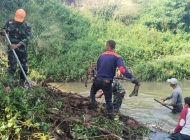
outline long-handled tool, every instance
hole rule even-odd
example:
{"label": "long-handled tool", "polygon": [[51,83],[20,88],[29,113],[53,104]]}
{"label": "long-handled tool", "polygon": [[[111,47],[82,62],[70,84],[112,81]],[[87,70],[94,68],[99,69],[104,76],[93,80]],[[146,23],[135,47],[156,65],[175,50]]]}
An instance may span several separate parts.
{"label": "long-handled tool", "polygon": [[[22,66],[15,51],[16,50],[12,49],[14,55],[17,61],[24,76],[30,88],[32,89],[31,83],[29,81]],[[6,38],[9,44],[10,46],[11,44],[11,42],[6,32],[5,34]]]}
{"label": "long-handled tool", "polygon": [[[161,104],[163,104],[161,102],[156,99],[154,99],[155,101]],[[173,111],[173,109],[166,105],[164,106]]]}

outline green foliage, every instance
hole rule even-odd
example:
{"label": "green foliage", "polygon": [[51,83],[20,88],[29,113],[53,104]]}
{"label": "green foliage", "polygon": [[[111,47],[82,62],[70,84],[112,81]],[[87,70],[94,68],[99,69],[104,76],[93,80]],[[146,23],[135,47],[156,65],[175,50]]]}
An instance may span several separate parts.
{"label": "green foliage", "polygon": [[[114,121],[113,121],[104,117],[97,117],[92,119],[93,123],[92,125],[89,121],[89,123],[85,123],[79,120],[75,120],[72,125],[72,131],[71,129],[72,136],[76,139],[82,139],[86,140],[91,139],[98,139],[102,134],[100,130],[101,129],[108,131],[108,130],[118,136],[123,137],[123,128],[126,128],[124,129],[129,131],[127,133],[131,134],[130,135],[130,137],[135,138],[137,136],[147,136],[150,134],[150,130],[145,126],[144,125],[140,125],[133,129],[128,126],[123,122],[119,120],[119,115],[118,117],[116,114],[115,119]],[[103,137],[108,139],[112,138],[113,139],[114,139],[112,135],[111,137],[108,135],[104,135]],[[85,115],[82,116],[85,117]]]}
{"label": "green foliage", "polygon": [[[2,10],[7,10],[12,12],[16,12],[15,11],[18,7],[22,7],[26,4],[22,1],[24,0],[10,0],[4,1],[5,0],[1,1],[1,6]],[[25,0],[25,2],[28,2],[30,0]]]}
{"label": "green foliage", "polygon": [[106,20],[109,20],[113,18],[114,14],[114,13],[117,9],[118,8],[116,4],[111,4],[109,5],[102,5],[101,9],[100,7],[99,7],[95,9],[93,9],[91,10],[94,15],[98,15],[102,17]]}
{"label": "green foliage", "polygon": [[[45,91],[42,87],[38,87],[33,90],[22,89],[17,87],[12,89],[11,89],[7,87],[8,83],[7,77],[3,72],[3,75],[1,75],[0,84],[0,109],[1,107],[0,114],[0,139],[18,139],[18,140],[23,138],[23,134],[26,130],[31,131],[31,134],[36,132],[32,130],[35,130],[39,132],[46,132],[49,127],[49,124],[44,121],[45,113],[47,110],[47,105],[45,101],[49,99],[48,95],[44,96]],[[30,135],[29,134],[28,138],[32,136]]]}
{"label": "green foliage", "polygon": [[145,22],[143,23],[149,27],[152,27],[157,29],[160,30],[167,30],[180,29],[184,29],[187,31],[189,31],[189,21],[188,21],[190,17],[189,14],[189,4],[190,4],[189,0],[177,1],[179,0],[156,0],[148,5],[146,9],[145,7],[143,14],[141,13],[142,16],[140,21]]}
{"label": "green foliage", "polygon": [[110,131],[116,134],[116,135],[121,136],[123,135],[122,129],[120,129],[124,126],[125,126],[123,122],[121,122],[118,118],[117,120],[118,116],[115,116],[115,118],[114,122],[108,119],[102,118],[104,117],[94,118],[93,121],[99,124],[101,125],[98,127],[102,128],[101,127],[106,129],[108,130],[112,130]]}
{"label": "green foliage", "polygon": [[[159,61],[168,62],[168,56],[174,56],[175,58],[179,56],[188,55],[190,50],[189,43],[190,36],[189,32],[190,18],[189,11],[190,5],[188,0],[181,1],[165,0],[136,0],[133,2],[129,0],[125,1],[123,0],[114,3],[110,0],[104,2],[88,0],[75,1],[76,7],[72,8],[65,5],[57,0],[32,0],[28,1],[18,0],[16,2],[2,0],[0,7],[0,16],[1,14],[0,25],[2,26],[8,18],[13,17],[14,11],[18,8],[24,8],[27,13],[27,21],[31,24],[33,33],[31,40],[28,47],[29,55],[30,74],[32,79],[39,80],[50,77],[58,81],[71,81],[78,80],[78,78],[89,66],[87,62],[92,61],[96,62],[97,58],[104,50],[104,44],[109,39],[113,39],[117,42],[116,52],[121,55],[126,65],[135,67],[132,71],[142,79],[140,80],[165,80],[168,76],[172,76],[172,73],[166,74],[164,70],[160,70],[156,74],[149,72],[153,69],[158,69],[156,62]],[[188,79],[188,72],[184,66],[179,73],[174,75],[177,79]],[[172,65],[172,67],[167,67],[167,70],[172,71],[177,71],[177,65]],[[146,74],[142,76],[140,75],[141,70]],[[182,63],[177,58],[176,63]],[[187,65],[190,64],[188,60]]]}
{"label": "green foliage", "polygon": [[42,73],[40,73],[34,69],[29,70],[31,69],[29,69],[28,75],[29,73],[29,79],[33,81],[39,82],[46,78],[43,74],[42,76]]}
{"label": "green foliage", "polygon": [[[102,45],[97,42],[90,37],[88,37],[88,33],[90,28],[90,24],[88,20],[84,17],[80,15],[75,12],[73,12],[63,5],[58,2],[44,2],[44,4],[39,6],[37,4],[35,9],[41,9],[39,13],[38,17],[33,16],[29,21],[34,27],[33,33],[34,32],[33,36],[34,38],[32,44],[36,44],[36,46],[33,46],[28,50],[31,51],[30,60],[31,58],[30,64],[39,71],[47,77],[52,77],[56,80],[62,81],[64,80],[69,81],[78,79],[78,75],[80,75],[82,70],[88,67],[82,63],[90,59],[94,59],[93,55],[97,55],[101,52],[99,48]],[[86,56],[86,52],[94,47],[99,47],[93,52]],[[33,22],[38,20],[44,14],[47,16],[42,20],[37,22]]]}
{"label": "green foliage", "polygon": [[[2,76],[0,71],[1,78],[0,81],[0,119],[0,139],[5,140],[9,140],[15,139],[19,140],[26,139],[37,139],[44,140],[50,138],[50,132],[53,133],[56,131],[56,134],[63,135],[61,136],[67,135],[69,129],[70,137],[76,139],[82,139],[87,140],[91,138],[95,139],[99,137],[104,138],[110,138],[110,135],[102,135],[100,128],[104,130],[109,131],[121,137],[124,135],[123,132],[124,128],[130,132],[125,134],[135,137],[149,136],[148,128],[138,126],[132,129],[128,123],[120,121],[119,115],[115,115],[115,120],[113,121],[104,116],[99,112],[103,112],[106,108],[103,104],[96,110],[100,113],[100,117],[91,117],[91,113],[89,114],[77,114],[77,111],[81,112],[81,109],[77,109],[76,114],[76,116],[66,111],[67,106],[73,111],[71,106],[67,102],[67,104],[64,103],[65,97],[61,95],[65,93],[56,92],[56,90],[52,90],[52,88],[35,87],[31,90],[17,87],[13,88],[8,88],[7,86],[8,82],[7,77],[4,73]],[[58,127],[63,123],[63,127]],[[55,91],[55,94],[51,93]],[[57,111],[53,111],[54,108]],[[85,110],[82,111],[86,112]],[[58,111],[58,113],[55,112]]]}
{"label": "green foliage", "polygon": [[[131,64],[135,65],[135,63],[137,64],[142,63],[148,61],[159,59],[163,58],[168,55],[179,55],[189,53],[190,49],[189,44],[188,46],[190,34],[179,31],[180,33],[175,35],[173,34],[169,31],[165,32],[161,32],[156,30],[153,28],[150,29],[142,25],[135,25],[130,28],[129,32],[125,35],[126,39],[126,43],[127,47],[120,47],[120,43],[117,49],[118,53],[122,54],[121,55],[121,56],[125,56],[124,59],[126,63],[130,66]],[[124,42],[120,42],[121,46]]]}
{"label": "green foliage", "polygon": [[133,71],[140,79],[145,80],[152,80],[163,81],[169,78],[176,77],[178,77],[184,80],[190,78],[190,56],[188,55],[183,55],[179,56],[171,56],[164,59],[157,60],[155,61],[142,64],[138,65],[134,67]]}

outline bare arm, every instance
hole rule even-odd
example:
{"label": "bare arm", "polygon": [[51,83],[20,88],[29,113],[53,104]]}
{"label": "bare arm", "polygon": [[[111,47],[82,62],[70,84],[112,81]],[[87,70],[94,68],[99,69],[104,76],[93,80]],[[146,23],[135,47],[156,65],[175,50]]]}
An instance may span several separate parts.
{"label": "bare arm", "polygon": [[171,103],[162,103],[165,105],[172,106],[176,105],[178,97],[178,93],[175,92],[173,93],[164,100],[172,99]]}
{"label": "bare arm", "polygon": [[173,92],[171,95],[165,98],[160,99],[164,101],[171,99],[172,97]]}

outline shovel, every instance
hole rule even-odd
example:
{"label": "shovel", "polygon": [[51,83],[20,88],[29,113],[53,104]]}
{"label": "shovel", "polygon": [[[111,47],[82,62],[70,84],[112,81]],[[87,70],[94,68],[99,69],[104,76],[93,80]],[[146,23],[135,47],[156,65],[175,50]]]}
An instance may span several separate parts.
{"label": "shovel", "polygon": [[[22,66],[15,51],[16,50],[12,49],[14,55],[17,61],[24,76],[28,84],[29,88],[33,89],[32,88],[31,83],[29,81]],[[6,32],[5,34],[6,38],[9,44],[10,46],[11,44],[10,40],[7,34]]]}

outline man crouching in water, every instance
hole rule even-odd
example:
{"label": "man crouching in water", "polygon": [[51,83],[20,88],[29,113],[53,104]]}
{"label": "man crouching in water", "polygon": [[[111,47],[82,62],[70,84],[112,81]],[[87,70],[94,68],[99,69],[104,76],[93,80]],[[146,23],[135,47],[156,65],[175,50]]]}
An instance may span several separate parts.
{"label": "man crouching in water", "polygon": [[[169,82],[171,87],[173,88],[173,90],[172,94],[164,99],[160,99],[163,100],[162,105],[165,106],[165,105],[172,106],[173,108],[172,113],[180,113],[183,108],[182,101],[182,90],[177,84],[178,82],[176,78],[170,78],[172,79],[168,79],[167,82]],[[166,103],[163,101],[170,100],[168,99],[172,99],[172,102],[170,103]]]}

